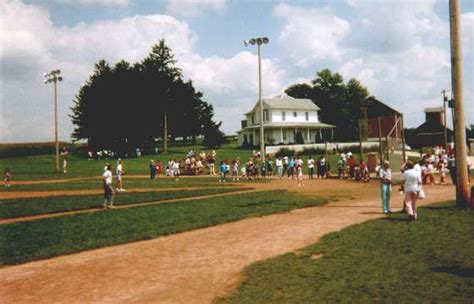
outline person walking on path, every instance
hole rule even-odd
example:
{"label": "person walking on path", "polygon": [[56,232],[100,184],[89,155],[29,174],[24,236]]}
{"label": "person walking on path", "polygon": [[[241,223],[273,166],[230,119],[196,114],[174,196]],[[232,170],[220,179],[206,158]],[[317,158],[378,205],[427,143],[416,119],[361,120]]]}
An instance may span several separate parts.
{"label": "person walking on path", "polygon": [[381,185],[381,193],[382,205],[383,213],[386,214],[391,213],[390,204],[391,193],[392,187],[392,175],[389,161],[384,161],[382,168],[379,170],[379,174]]}
{"label": "person walking on path", "polygon": [[402,176],[404,181],[404,188],[406,209],[410,220],[417,220],[417,209],[416,202],[418,198],[418,194],[421,189],[422,182],[421,175],[418,170],[414,170],[414,163],[409,160],[406,165],[407,169],[404,172]]}
{"label": "person walking on path", "polygon": [[313,156],[309,156],[309,158],[307,162],[308,167],[308,171],[309,179],[313,179],[314,170],[315,162],[313,158],[311,157]]}
{"label": "person walking on path", "polygon": [[157,172],[157,167],[153,159],[152,161],[151,159],[149,167],[150,171],[150,179],[155,179]]}
{"label": "person walking on path", "polygon": [[114,191],[112,185],[112,177],[111,164],[107,163],[103,175],[103,180],[104,198],[104,202],[103,207],[106,209],[112,209],[116,207],[113,205]]}
{"label": "person walking on path", "polygon": [[123,184],[122,177],[124,174],[123,161],[119,158],[117,162],[116,173],[117,185],[117,189],[115,189],[119,192],[122,192],[127,191],[123,188]]}

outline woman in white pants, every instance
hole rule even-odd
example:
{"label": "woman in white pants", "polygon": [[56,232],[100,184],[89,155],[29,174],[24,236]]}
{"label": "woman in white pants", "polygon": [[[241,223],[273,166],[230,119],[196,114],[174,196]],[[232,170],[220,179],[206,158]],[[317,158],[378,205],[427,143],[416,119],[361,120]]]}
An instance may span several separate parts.
{"label": "woman in white pants", "polygon": [[408,159],[406,166],[407,170],[403,171],[404,188],[406,209],[408,213],[410,221],[417,219],[416,202],[418,198],[418,194],[421,189],[422,181],[421,175],[419,171],[414,169],[414,163]]}

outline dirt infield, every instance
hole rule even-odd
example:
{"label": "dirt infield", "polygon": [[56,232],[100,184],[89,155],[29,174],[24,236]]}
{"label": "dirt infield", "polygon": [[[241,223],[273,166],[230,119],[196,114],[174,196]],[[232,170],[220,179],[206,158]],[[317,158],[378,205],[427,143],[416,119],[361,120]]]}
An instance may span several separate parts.
{"label": "dirt infield", "polygon": [[[366,220],[382,217],[377,182],[366,184],[328,180],[307,182],[301,189],[287,180],[255,185],[256,189],[288,189],[309,196],[339,195],[342,189],[350,192],[350,197],[333,202],[325,206],[301,209],[287,213],[247,219],[235,222],[154,239],[105,248],[16,266],[0,268],[0,301],[7,303],[87,303],[94,302],[133,303],[210,303],[214,299],[227,293],[239,280],[244,267],[254,262],[295,250],[315,242],[323,235]],[[420,202],[425,204],[454,198],[454,186],[434,186],[425,188],[428,198]],[[392,200],[394,208],[401,207],[402,198],[394,191]]]}

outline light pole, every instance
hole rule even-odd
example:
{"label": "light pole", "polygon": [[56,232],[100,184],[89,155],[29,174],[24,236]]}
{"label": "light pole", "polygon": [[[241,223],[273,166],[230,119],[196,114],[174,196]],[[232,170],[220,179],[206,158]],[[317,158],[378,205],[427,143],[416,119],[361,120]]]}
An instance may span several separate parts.
{"label": "light pole", "polygon": [[263,109],[262,90],[262,86],[261,63],[261,55],[260,46],[263,44],[267,44],[270,40],[266,37],[261,37],[257,38],[254,38],[244,41],[244,45],[247,46],[250,44],[253,45],[257,44],[258,56],[258,66],[259,88],[259,97],[260,119],[260,149],[261,161],[263,167],[265,164],[265,160],[264,137],[264,124],[263,126],[264,120]]}
{"label": "light pole", "polygon": [[60,76],[61,72],[59,69],[52,71],[48,73],[44,73],[44,77],[45,77],[44,83],[47,84],[52,82],[54,85],[54,113],[55,135],[56,157],[56,173],[59,173],[59,152],[58,131],[58,124],[57,103],[57,82],[62,80],[64,79]]}

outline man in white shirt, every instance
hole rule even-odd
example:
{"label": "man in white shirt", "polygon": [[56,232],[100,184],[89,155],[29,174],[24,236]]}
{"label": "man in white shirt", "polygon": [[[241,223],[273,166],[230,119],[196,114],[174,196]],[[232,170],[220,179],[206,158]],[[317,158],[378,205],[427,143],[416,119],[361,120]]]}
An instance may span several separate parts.
{"label": "man in white shirt", "polygon": [[313,177],[315,162],[311,155],[307,161],[308,165],[308,171],[309,179],[313,179]]}
{"label": "man in white shirt", "polygon": [[112,187],[112,175],[111,166],[110,164],[106,164],[105,170],[103,174],[103,178],[104,198],[104,202],[103,207],[107,209],[112,209],[116,207],[113,205],[114,191]]}
{"label": "man in white shirt", "polygon": [[122,181],[122,177],[124,173],[123,164],[122,160],[119,157],[117,164],[116,171],[117,187],[117,191],[120,192],[126,191],[123,187]]}

